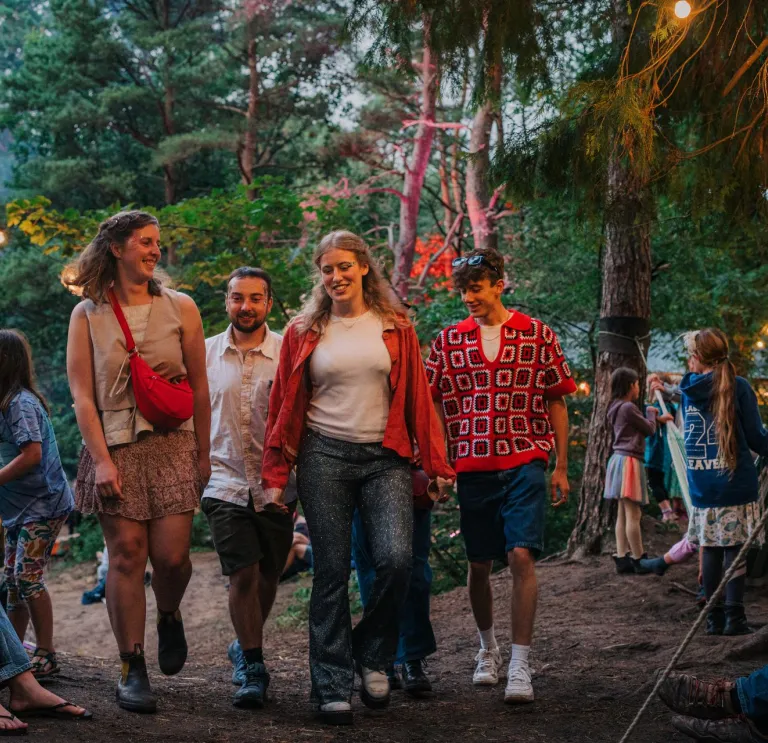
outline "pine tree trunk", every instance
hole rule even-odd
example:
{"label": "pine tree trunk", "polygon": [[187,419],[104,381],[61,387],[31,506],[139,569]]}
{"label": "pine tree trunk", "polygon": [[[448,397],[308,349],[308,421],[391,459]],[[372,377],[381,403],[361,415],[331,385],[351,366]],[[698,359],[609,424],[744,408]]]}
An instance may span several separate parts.
{"label": "pine tree trunk", "polygon": [[[256,53],[256,42],[250,23],[247,23],[247,59],[249,74],[249,87],[248,102],[246,114],[246,126],[243,147],[240,158],[240,165],[243,185],[249,186],[253,181],[253,172],[255,164],[257,137],[257,114],[259,98],[259,82]],[[255,192],[249,189],[248,196],[252,201],[255,197]]]}
{"label": "pine tree trunk", "polygon": [[[406,299],[409,291],[409,279],[413,265],[421,194],[434,140],[434,126],[438,85],[438,76],[433,54],[425,41],[422,64],[422,92],[420,112],[420,121],[415,139],[411,162],[406,167],[403,192],[404,196],[400,203],[400,218],[399,237],[395,247],[395,262],[392,283],[395,290],[400,297]],[[425,21],[425,40],[428,35]]]}
{"label": "pine tree trunk", "polygon": [[475,249],[498,248],[498,237],[495,224],[489,215],[488,211],[491,194],[489,182],[491,133],[494,122],[498,122],[502,80],[502,62],[500,57],[491,71],[491,84],[486,99],[474,116],[470,137],[469,154],[466,169],[466,204],[473,235]]}
{"label": "pine tree trunk", "polygon": [[[601,319],[613,317],[650,319],[651,254],[646,185],[633,169],[630,160],[620,156],[618,143],[616,152],[608,163],[605,220],[606,238],[602,269]],[[576,522],[568,544],[569,556],[600,553],[604,531],[612,525],[615,511],[611,502],[603,499],[606,467],[611,451],[613,434],[607,419],[607,411],[610,401],[610,376],[619,365],[635,369],[641,377],[641,393],[644,389],[646,370],[643,359],[638,354],[623,354],[603,350],[598,353],[594,387],[594,404]],[[620,51],[629,39],[629,17],[624,0],[613,0],[614,10],[613,39]]]}
{"label": "pine tree trunk", "polygon": [[[601,318],[614,317],[650,319],[651,249],[647,209],[644,202],[645,184],[631,171],[631,166],[615,157],[609,162],[606,213],[606,239],[602,272]],[[603,499],[606,466],[611,452],[613,434],[607,419],[607,411],[610,401],[610,376],[619,365],[633,368],[640,374],[642,391],[646,372],[644,361],[639,355],[600,351],[598,355],[594,387],[594,407],[591,422],[576,524],[570,538],[568,548],[569,554],[600,552],[603,533],[612,523],[614,512],[610,502]]]}

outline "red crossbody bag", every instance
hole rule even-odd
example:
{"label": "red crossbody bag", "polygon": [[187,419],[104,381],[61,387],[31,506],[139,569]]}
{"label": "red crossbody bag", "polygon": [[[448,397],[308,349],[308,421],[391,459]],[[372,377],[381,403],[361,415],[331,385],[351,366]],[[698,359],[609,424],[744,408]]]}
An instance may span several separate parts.
{"label": "red crossbody bag", "polygon": [[194,394],[189,382],[185,379],[177,383],[171,382],[158,374],[141,358],[126,320],[113,289],[109,289],[109,299],[124,335],[129,358],[132,386],[137,407],[147,421],[160,429],[175,429],[191,418],[194,412]]}

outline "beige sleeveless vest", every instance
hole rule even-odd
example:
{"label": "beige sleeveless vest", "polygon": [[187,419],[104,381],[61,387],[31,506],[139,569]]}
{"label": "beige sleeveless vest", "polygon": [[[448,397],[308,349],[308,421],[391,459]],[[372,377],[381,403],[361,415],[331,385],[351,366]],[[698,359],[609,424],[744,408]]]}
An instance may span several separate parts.
{"label": "beige sleeveless vest", "polygon": [[[85,300],[85,312],[89,324],[93,355],[96,400],[98,409],[103,412],[123,410],[135,408],[135,400],[130,382],[130,368],[124,336],[113,310],[109,302],[98,305],[89,300]],[[154,370],[167,379],[173,379],[186,375],[181,346],[182,323],[178,292],[163,288],[161,296],[153,297],[147,328],[142,342],[136,344],[140,355]]]}

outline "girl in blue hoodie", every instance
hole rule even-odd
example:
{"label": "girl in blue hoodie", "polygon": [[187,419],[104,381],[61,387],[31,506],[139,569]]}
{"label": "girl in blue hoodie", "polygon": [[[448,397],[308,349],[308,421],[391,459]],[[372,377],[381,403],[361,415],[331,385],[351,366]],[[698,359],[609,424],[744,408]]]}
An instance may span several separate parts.
{"label": "girl in blue hoodie", "polygon": [[[686,338],[690,371],[681,382],[688,481],[693,508],[688,533],[689,541],[702,547],[702,579],[708,601],[743,545],[756,529],[759,520],[758,477],[753,454],[768,455],[768,433],[760,418],[756,395],[747,381],[737,376],[729,357],[728,340],[720,330],[711,328],[688,334]],[[715,606],[707,617],[707,633],[713,635],[738,635],[751,633],[746,620],[743,603],[747,565],[743,565],[726,587],[725,605]]]}

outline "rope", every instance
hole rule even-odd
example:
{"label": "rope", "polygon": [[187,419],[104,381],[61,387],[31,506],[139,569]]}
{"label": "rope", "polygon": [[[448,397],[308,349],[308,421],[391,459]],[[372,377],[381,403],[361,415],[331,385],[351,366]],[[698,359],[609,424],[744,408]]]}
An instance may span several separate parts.
{"label": "rope", "polygon": [[598,335],[602,335],[611,336],[634,342],[637,347],[639,355],[642,359],[644,367],[648,368],[647,362],[641,342],[643,342],[650,339],[651,335],[650,333],[643,336],[629,336],[605,330],[598,331]]}
{"label": "rope", "polygon": [[752,534],[742,547],[738,555],[722,579],[715,592],[702,610],[688,633],[678,648],[664,671],[657,680],[651,692],[638,712],[624,735],[619,743],[626,743],[635,728],[663,683],[665,681],[703,622],[707,614],[722,596],[726,586],[738,568],[765,525],[768,518],[768,509],[766,509]]}

